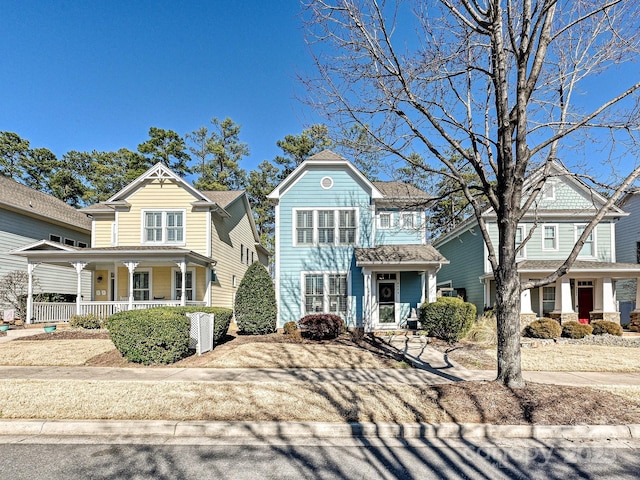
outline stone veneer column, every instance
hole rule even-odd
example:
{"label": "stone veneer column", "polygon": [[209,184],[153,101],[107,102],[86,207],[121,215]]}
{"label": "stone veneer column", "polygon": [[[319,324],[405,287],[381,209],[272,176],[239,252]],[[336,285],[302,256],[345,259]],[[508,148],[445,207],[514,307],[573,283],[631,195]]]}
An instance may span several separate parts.
{"label": "stone veneer column", "polygon": [[[521,299],[520,322],[520,328],[522,329],[538,317],[532,309],[531,302],[531,292],[529,289],[521,292]],[[522,277],[521,282],[523,283],[529,280]]]}

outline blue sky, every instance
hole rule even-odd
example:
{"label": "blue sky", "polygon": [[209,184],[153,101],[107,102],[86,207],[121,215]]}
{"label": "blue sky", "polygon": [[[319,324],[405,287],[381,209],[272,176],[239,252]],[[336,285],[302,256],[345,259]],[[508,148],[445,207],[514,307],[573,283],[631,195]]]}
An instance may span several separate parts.
{"label": "blue sky", "polygon": [[70,150],[89,151],[110,151],[125,147],[133,150],[148,137],[148,130],[151,126],[173,130],[183,135],[209,123],[212,117],[230,117],[242,126],[241,139],[250,145],[251,155],[241,165],[248,169],[280,153],[275,142],[288,134],[299,134],[306,126],[321,121],[295,96],[305,94],[295,76],[313,67],[304,42],[299,2],[295,0],[185,1],[88,1],[0,0],[0,130],[15,132],[31,142],[31,147],[47,147],[59,156]]}

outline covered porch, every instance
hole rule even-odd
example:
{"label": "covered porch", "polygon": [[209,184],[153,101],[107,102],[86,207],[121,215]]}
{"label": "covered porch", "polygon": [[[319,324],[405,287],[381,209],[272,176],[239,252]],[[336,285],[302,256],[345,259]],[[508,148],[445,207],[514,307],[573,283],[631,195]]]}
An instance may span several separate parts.
{"label": "covered porch", "polygon": [[[43,241],[12,251],[14,255],[26,257],[28,264],[27,323],[41,323],[67,321],[74,315],[92,314],[105,318],[119,311],[145,309],[161,306],[211,305],[211,282],[215,274],[215,260],[185,249],[173,247],[134,247],[78,248],[47,241]],[[76,298],[74,303],[34,302],[34,278],[37,274],[37,266],[44,263],[59,265],[76,269]],[[91,298],[84,298],[82,292],[86,290],[86,281],[90,282]],[[91,275],[88,280],[86,274],[87,270]]]}
{"label": "covered porch", "polygon": [[363,323],[366,331],[383,330],[394,330],[398,328],[408,328],[408,322],[417,321],[417,313],[420,306],[427,301],[432,302],[436,300],[436,275],[442,264],[449,263],[432,245],[385,245],[372,248],[355,248],[356,267],[361,268],[364,283],[363,308]]}
{"label": "covered porch", "polygon": [[[616,281],[640,277],[640,265],[612,262],[576,261],[568,273],[550,285],[521,292],[521,323],[528,323],[536,318],[545,317],[556,319],[561,323],[572,321],[588,323],[598,320],[605,320],[620,323],[620,313],[616,296]],[[541,278],[552,273],[561,266],[561,261],[542,261],[526,260],[518,263],[518,271],[522,281]],[[492,277],[485,280],[485,299],[490,299],[488,305],[493,305],[495,298],[495,290],[492,286]]]}

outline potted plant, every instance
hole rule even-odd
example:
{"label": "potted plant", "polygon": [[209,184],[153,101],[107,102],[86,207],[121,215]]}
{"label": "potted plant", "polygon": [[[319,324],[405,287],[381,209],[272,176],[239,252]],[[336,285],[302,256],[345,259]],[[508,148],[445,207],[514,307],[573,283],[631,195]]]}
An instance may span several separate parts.
{"label": "potted plant", "polygon": [[47,333],[51,333],[55,331],[56,329],[56,325],[54,324],[52,325],[45,325],[44,327],[44,331]]}

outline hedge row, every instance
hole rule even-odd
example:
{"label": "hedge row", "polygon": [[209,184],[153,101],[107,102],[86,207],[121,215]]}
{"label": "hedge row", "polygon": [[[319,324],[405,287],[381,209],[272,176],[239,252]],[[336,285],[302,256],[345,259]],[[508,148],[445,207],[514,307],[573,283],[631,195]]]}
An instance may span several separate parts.
{"label": "hedge row", "polygon": [[214,329],[214,342],[218,343],[227,334],[232,315],[232,310],[218,307],[159,307],[154,309],[126,311],[114,314],[106,322],[112,341],[123,357],[132,362],[146,364],[168,364],[173,363],[189,355],[190,320],[185,314],[197,312],[211,313],[215,314]]}

